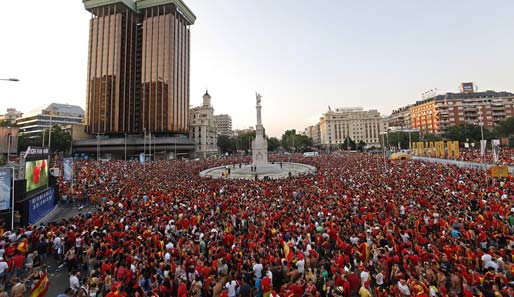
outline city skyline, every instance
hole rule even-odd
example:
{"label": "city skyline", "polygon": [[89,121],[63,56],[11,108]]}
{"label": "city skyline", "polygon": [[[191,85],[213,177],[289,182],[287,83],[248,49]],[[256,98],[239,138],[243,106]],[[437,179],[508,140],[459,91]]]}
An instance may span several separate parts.
{"label": "city skyline", "polygon": [[[190,105],[199,106],[206,88],[212,96],[215,113],[232,115],[234,130],[255,126],[252,120],[255,90],[263,94],[263,122],[269,135],[279,137],[287,128],[299,131],[316,123],[328,107],[361,106],[365,109],[378,109],[382,115],[421,99],[421,93],[436,88],[441,92],[457,92],[460,82],[474,81],[481,90],[513,91],[514,87],[510,78],[514,63],[510,54],[514,49],[514,41],[505,38],[514,24],[508,14],[514,4],[505,1],[495,6],[475,1],[434,2],[423,4],[402,1],[369,5],[362,3],[328,1],[321,7],[298,5],[298,1],[261,1],[257,2],[227,1],[219,2],[190,0],[185,2],[197,16],[197,22],[191,28],[191,72]],[[0,78],[17,77],[21,82],[0,82],[0,114],[11,106],[25,113],[46,102],[70,103],[85,107],[86,99],[88,28],[90,14],[84,10],[82,2],[78,0],[61,2],[57,8],[40,1],[27,1],[25,19],[9,13],[0,21],[2,35],[8,46],[0,48]],[[15,11],[20,4],[9,2],[5,11]],[[49,17],[58,9],[58,17]]]}

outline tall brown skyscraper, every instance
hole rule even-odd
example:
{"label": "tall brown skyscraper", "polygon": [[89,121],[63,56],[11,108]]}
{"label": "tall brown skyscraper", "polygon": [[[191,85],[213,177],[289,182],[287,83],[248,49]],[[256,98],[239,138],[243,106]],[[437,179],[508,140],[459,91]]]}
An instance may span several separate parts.
{"label": "tall brown skyscraper", "polygon": [[190,35],[189,26],[193,24],[196,18],[186,5],[180,0],[83,0],[86,9],[93,14],[90,22],[87,100],[85,119],[88,133],[97,134],[136,134],[146,132],[166,134],[186,134],[188,130],[190,46]]}

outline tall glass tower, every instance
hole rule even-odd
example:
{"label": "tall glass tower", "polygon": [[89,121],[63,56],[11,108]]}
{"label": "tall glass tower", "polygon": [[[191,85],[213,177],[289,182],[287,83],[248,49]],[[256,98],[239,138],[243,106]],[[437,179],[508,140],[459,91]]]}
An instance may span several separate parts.
{"label": "tall glass tower", "polygon": [[190,35],[189,26],[195,23],[196,17],[186,5],[180,0],[83,0],[86,9],[91,12],[88,57],[87,98],[85,119],[87,132],[93,134],[136,134],[147,132],[158,134],[187,134],[189,101]]}

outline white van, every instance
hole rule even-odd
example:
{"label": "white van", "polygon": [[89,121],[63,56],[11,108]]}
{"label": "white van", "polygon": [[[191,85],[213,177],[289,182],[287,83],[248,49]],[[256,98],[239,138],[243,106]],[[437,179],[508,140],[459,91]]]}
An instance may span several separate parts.
{"label": "white van", "polygon": [[306,152],[302,155],[305,157],[315,157],[319,156],[319,153],[317,152]]}

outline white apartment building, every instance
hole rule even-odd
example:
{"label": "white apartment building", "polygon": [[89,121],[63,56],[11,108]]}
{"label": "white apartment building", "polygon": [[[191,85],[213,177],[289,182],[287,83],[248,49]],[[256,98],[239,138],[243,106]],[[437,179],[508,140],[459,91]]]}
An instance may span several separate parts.
{"label": "white apartment building", "polygon": [[201,106],[195,107],[190,110],[189,137],[195,141],[195,156],[198,158],[206,158],[218,153],[217,142],[217,136],[213,113],[215,112],[211,104],[211,96],[206,92],[203,97],[203,103]]}
{"label": "white apartment building", "polygon": [[232,118],[227,114],[222,114],[218,115],[214,115],[214,121],[216,128],[217,134],[218,136],[222,135],[226,136],[231,137],[233,136],[232,125]]}
{"label": "white apartment building", "polygon": [[367,146],[380,146],[381,140],[381,133],[386,130],[383,118],[377,110],[370,110],[366,111],[359,107],[352,108],[337,108],[334,110],[330,110],[322,115],[319,122],[320,144],[325,146],[327,145],[332,146],[344,143],[345,139],[349,137],[356,142],[364,141]]}

